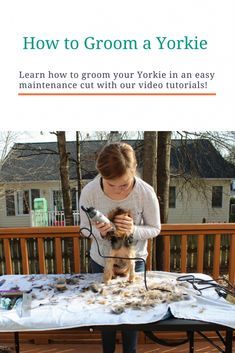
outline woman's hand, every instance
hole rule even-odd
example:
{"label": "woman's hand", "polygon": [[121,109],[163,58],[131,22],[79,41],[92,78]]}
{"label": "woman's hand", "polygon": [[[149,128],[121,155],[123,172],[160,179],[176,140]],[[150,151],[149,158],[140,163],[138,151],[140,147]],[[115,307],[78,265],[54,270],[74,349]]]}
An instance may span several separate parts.
{"label": "woman's hand", "polygon": [[105,237],[109,231],[111,231],[113,228],[111,223],[95,222],[97,223],[94,223],[95,226],[100,233],[102,237]]}
{"label": "woman's hand", "polygon": [[119,215],[115,216],[114,221],[114,225],[119,229],[122,231],[124,231],[128,236],[132,234],[133,234],[134,230],[134,226],[133,219],[127,215],[121,214],[123,215]]}

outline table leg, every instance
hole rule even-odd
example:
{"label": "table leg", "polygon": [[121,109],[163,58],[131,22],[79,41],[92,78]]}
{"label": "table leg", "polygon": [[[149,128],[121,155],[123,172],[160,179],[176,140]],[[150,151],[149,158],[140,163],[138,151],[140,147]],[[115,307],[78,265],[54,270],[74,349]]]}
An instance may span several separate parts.
{"label": "table leg", "polygon": [[194,331],[188,331],[187,334],[188,334],[189,342],[189,353],[194,353]]}
{"label": "table leg", "polygon": [[19,332],[15,332],[14,334],[15,340],[15,352],[18,353],[20,352],[19,337]]}
{"label": "table leg", "polygon": [[233,337],[233,332],[232,330],[228,330],[226,331],[225,346],[225,353],[232,353]]}

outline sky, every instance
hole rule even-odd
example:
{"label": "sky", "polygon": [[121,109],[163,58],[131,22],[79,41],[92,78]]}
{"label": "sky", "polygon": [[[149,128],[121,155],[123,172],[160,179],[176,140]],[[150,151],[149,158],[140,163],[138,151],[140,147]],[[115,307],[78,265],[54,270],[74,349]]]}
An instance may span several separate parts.
{"label": "sky", "polygon": [[[51,130],[52,131],[46,130],[37,131],[31,130],[24,130],[20,131],[0,131],[0,158],[3,159],[6,154],[6,150],[8,152],[14,143],[25,143],[48,142],[55,142],[57,141],[55,133]],[[100,139],[99,132],[101,136],[104,140],[106,134],[110,132],[109,130],[103,131],[82,130],[82,139]],[[132,139],[138,138],[143,131],[123,131],[119,130],[120,133],[128,133],[127,138]],[[76,141],[76,130],[71,130],[66,132],[66,141]],[[229,141],[229,132],[224,132],[224,136],[219,138],[226,139],[227,144]],[[220,151],[223,155],[227,153],[227,149],[221,149]],[[207,137],[207,132],[215,133],[217,131],[204,131]],[[179,138],[180,136],[179,134],[171,136],[174,138]],[[195,139],[195,134],[190,137]],[[199,131],[196,131],[202,133],[203,130]],[[221,136],[222,132],[218,134]],[[216,140],[216,134],[214,138]],[[190,132],[195,131],[194,129]],[[125,138],[126,136],[122,137]]]}
{"label": "sky", "polygon": [[[57,142],[56,136],[52,130],[31,131],[5,131],[1,130],[0,133],[0,153],[1,159],[6,155],[5,148],[8,152],[11,147],[12,147],[14,143],[25,143],[48,142]],[[98,138],[94,131],[90,130],[83,130],[82,135],[86,138],[91,139],[95,138],[96,139]],[[75,129],[70,131],[66,131],[66,141],[76,141],[76,133]],[[137,134],[134,132],[130,132],[130,136],[134,136]]]}
{"label": "sky", "polygon": [[[51,129],[51,131],[48,130],[34,131],[29,130],[31,131],[11,131],[12,139],[11,137],[11,142],[18,143],[48,142],[52,141],[56,141],[56,136]],[[84,138],[89,139],[98,139],[98,138],[95,131],[89,130],[82,130],[81,132]],[[68,141],[72,141],[76,140],[76,133],[75,129],[70,131],[66,131],[66,140]],[[6,137],[7,132],[1,131],[0,132],[0,144],[3,143],[6,139],[5,135]],[[137,131],[128,131],[128,134],[129,138],[135,138],[138,133]],[[103,132],[106,133],[111,132],[108,130]]]}
{"label": "sky", "polygon": [[[48,130],[34,131],[29,130],[31,131],[11,131],[12,136],[11,141],[15,143],[25,143],[32,142],[30,143],[37,142],[45,142],[56,141],[56,136],[51,129],[51,131]],[[76,132],[74,131],[67,131],[66,134],[66,138],[68,141],[71,140],[75,140],[76,138]],[[4,135],[6,135],[6,131],[2,131],[0,132],[1,140],[4,140]]]}

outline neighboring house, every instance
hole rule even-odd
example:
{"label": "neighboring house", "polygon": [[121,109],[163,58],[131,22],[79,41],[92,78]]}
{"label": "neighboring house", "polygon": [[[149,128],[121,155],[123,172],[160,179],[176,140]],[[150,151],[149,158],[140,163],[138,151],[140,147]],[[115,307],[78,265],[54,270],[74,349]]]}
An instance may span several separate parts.
{"label": "neighboring house", "polygon": [[231,197],[235,197],[235,180],[233,180],[231,186]]}
{"label": "neighboring house", "polygon": [[[231,183],[235,176],[235,166],[227,162],[218,152],[208,140],[173,140],[171,152],[171,175],[168,223],[229,222],[229,208]],[[56,142],[45,143],[15,144],[4,161],[0,173],[0,227],[17,227],[30,225],[29,213],[33,208],[33,199],[40,197],[47,198],[49,210],[62,210],[63,206],[59,170],[59,162]],[[95,169],[95,157],[98,150],[104,145],[105,141],[81,141],[81,160],[83,181],[86,182],[94,178],[97,173]],[[70,173],[73,207],[75,211],[78,206],[76,191],[76,142],[67,142],[67,149],[70,154]],[[140,176],[143,165],[142,155],[143,145],[143,140],[127,140],[136,150]]]}
{"label": "neighboring house", "polygon": [[226,161],[214,147],[210,141],[205,139],[191,140],[186,141],[174,140],[171,152],[171,172],[170,195],[172,195],[172,204],[169,209],[169,223],[180,223],[181,218],[186,223],[209,222],[228,222],[230,209],[231,184],[235,174],[235,165]]}

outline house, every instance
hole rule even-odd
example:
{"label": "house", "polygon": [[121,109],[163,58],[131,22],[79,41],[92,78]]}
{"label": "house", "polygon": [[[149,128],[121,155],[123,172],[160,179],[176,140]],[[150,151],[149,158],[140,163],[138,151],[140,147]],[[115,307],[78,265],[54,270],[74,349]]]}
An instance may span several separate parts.
{"label": "house", "polygon": [[227,162],[215,148],[209,140],[205,139],[198,139],[185,141],[179,140],[174,140],[171,151],[171,171],[169,215],[168,223],[180,223],[180,219],[185,223],[212,222],[229,222],[231,190],[231,184],[234,178],[235,169],[235,165]]}
{"label": "house", "polygon": [[[231,183],[235,176],[235,166],[225,160],[213,146],[209,140],[203,139],[195,140],[172,140],[171,155],[171,175],[168,223],[229,222],[229,208]],[[13,146],[2,165],[0,173],[0,227],[18,227],[30,225],[30,210],[33,209],[34,199],[39,197],[44,198],[48,201],[48,210],[63,210],[61,187],[59,172],[59,162],[56,141],[47,143],[18,143]],[[98,150],[104,145],[105,141],[93,141],[81,141],[81,154],[82,176],[84,182],[91,180],[97,173],[95,169],[95,157]],[[73,209],[77,211],[78,203],[76,191],[76,142],[67,142],[67,149],[70,159],[70,175]],[[126,140],[133,146],[136,151],[138,162],[139,174],[141,175],[143,164],[142,152],[143,140]]]}

